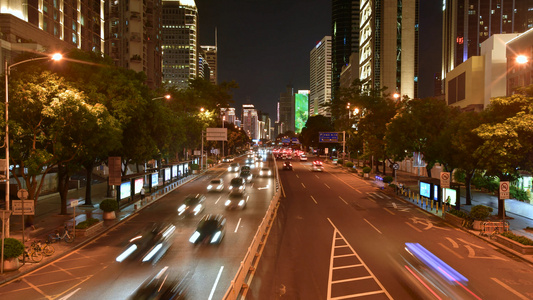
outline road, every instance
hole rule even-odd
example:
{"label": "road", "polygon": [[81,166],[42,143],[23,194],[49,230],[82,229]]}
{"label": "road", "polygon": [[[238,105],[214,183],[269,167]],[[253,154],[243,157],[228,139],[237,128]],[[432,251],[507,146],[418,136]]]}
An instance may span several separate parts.
{"label": "road", "polygon": [[[223,214],[227,217],[226,234],[220,245],[193,245],[188,241],[201,216],[182,218],[177,217],[177,208],[187,194],[205,193],[207,185],[212,178],[221,177],[228,183],[237,173],[227,173],[227,164],[214,168],[196,180],[180,187],[135,215],[84,246],[61,258],[15,281],[0,287],[0,300],[21,299],[126,299],[148,278],[152,276],[165,266],[169,266],[172,276],[187,278],[189,299],[221,299],[227,290],[244,256],[274,194],[273,178],[260,178],[256,176],[247,186],[248,201],[246,209],[239,211],[226,211],[224,205],[228,192],[227,188],[223,193],[207,193],[206,208],[204,213]],[[177,228],[173,245],[162,259],[154,265],[134,261],[116,262],[115,259],[125,247],[127,242],[138,231],[154,222],[164,220],[174,223]],[[265,160],[264,165],[273,163]],[[257,169],[251,172],[257,174]]]}
{"label": "road", "polygon": [[[271,232],[248,294],[247,299],[444,299],[533,299],[533,269],[531,265],[475,236],[448,225],[439,218],[383,192],[370,181],[362,179],[328,164],[323,172],[310,172],[311,162],[293,162],[294,171],[279,171],[283,190],[278,216]],[[468,280],[449,283],[406,251],[406,243],[418,243]],[[423,280],[421,275],[425,275],[429,280]]]}

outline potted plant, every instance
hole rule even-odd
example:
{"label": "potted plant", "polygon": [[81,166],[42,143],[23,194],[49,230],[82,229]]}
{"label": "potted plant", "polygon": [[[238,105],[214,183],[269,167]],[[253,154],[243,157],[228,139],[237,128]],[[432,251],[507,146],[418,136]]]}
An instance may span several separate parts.
{"label": "potted plant", "polygon": [[114,199],[104,199],[100,204],[100,209],[104,212],[103,214],[103,218],[104,220],[108,220],[115,219],[116,217],[115,211],[118,210],[118,202]]}
{"label": "potted plant", "polygon": [[100,220],[94,218],[90,218],[84,221],[83,221],[76,225],[76,235],[85,236],[89,236],[95,233],[101,228],[103,227],[102,221],[101,223]]}
{"label": "potted plant", "polygon": [[191,164],[190,169],[192,170],[193,174],[199,173],[198,172],[198,171],[200,168],[201,167],[197,164]]}
{"label": "potted plant", "polygon": [[24,247],[23,243],[16,239],[12,238],[4,238],[4,271],[11,271],[16,270],[20,267],[18,257],[24,253]]}
{"label": "potted plant", "polygon": [[363,168],[364,178],[369,178],[369,174],[371,170],[371,168],[367,166]]}

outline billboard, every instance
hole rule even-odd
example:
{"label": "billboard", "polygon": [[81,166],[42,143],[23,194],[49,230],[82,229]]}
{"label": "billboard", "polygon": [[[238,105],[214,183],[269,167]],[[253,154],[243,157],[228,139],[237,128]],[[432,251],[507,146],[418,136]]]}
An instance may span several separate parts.
{"label": "billboard", "polygon": [[144,178],[139,178],[134,180],[134,194],[136,194],[140,193],[142,186],[143,188],[144,182]]}
{"label": "billboard", "polygon": [[429,198],[431,197],[431,184],[424,182],[420,182],[420,195],[424,197]]}
{"label": "billboard", "polygon": [[299,90],[295,95],[295,133],[300,133],[305,125],[308,119],[309,113],[309,90]]}
{"label": "billboard", "polygon": [[123,182],[120,186],[120,198],[121,200],[127,198],[131,196],[131,182],[129,181],[125,182]]}
{"label": "billboard", "polygon": [[151,176],[151,183],[153,187],[158,186],[159,184],[159,174],[157,173],[153,173]]}

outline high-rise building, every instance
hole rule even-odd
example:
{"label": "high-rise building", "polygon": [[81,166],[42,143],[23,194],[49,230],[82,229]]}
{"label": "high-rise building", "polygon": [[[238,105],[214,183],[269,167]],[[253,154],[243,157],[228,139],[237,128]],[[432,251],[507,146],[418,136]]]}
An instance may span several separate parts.
{"label": "high-rise building", "polygon": [[189,80],[198,77],[198,11],[194,0],[163,0],[162,28],[163,42],[163,81],[173,86],[180,88],[188,88]]}
{"label": "high-rise building", "polygon": [[203,51],[205,59],[206,59],[210,69],[209,79],[211,83],[216,85],[218,83],[217,74],[217,46],[206,46],[202,45],[201,48]]}
{"label": "high-rise building", "polygon": [[202,78],[207,81],[210,81],[210,75],[211,71],[210,70],[210,66],[207,59],[206,58],[206,54],[205,52],[201,47],[198,54],[198,67],[197,76],[198,78]]}
{"label": "high-rise building", "polygon": [[331,38],[332,48],[332,78],[331,80],[332,98],[335,98],[336,92],[340,85],[340,75],[342,71],[342,67],[349,64],[349,58],[352,53],[359,53],[359,37],[360,33],[359,29],[360,23],[360,2],[363,0],[332,0],[332,34]]}
{"label": "high-rise building", "polygon": [[380,0],[361,0],[361,7],[359,61],[359,77],[366,88],[381,89],[387,87],[386,93],[395,94],[402,96],[406,95],[410,98],[416,98],[418,86],[418,20],[419,0],[392,0],[388,1]]}
{"label": "high-rise building", "polygon": [[278,106],[279,122],[279,129],[278,134],[284,133],[288,131],[295,131],[295,125],[294,120],[295,122],[294,95],[293,87],[287,84],[286,91],[280,94]]}
{"label": "high-rise building", "polygon": [[309,117],[309,96],[310,90],[298,90],[298,92],[294,95],[295,103],[294,107],[295,111],[295,133],[300,133],[306,124]]}
{"label": "high-rise building", "polygon": [[259,139],[260,137],[259,132],[258,113],[253,104],[243,104],[242,109],[242,127],[246,134],[252,139]]}
{"label": "high-rise building", "polygon": [[491,1],[465,0],[450,0],[444,2],[443,9],[443,41],[442,64],[442,79],[444,80],[448,72],[452,71],[455,67],[464,62],[470,57],[480,55],[481,44],[491,36],[495,34],[516,33],[522,33],[533,27],[533,1],[529,0],[495,0]]}
{"label": "high-rise building", "polygon": [[326,109],[325,104],[330,103],[331,99],[331,78],[332,74],[331,53],[331,36],[326,36],[310,51],[310,88],[309,111],[309,115],[317,115],[330,116],[330,112]]}
{"label": "high-rise building", "polygon": [[128,1],[105,1],[105,53],[112,58],[116,65],[120,67],[133,70],[137,72],[144,72],[147,77],[147,84],[153,88],[161,85],[161,68],[162,52],[161,45],[162,41],[161,36],[161,0],[130,0]]}
{"label": "high-rise building", "polygon": [[236,125],[235,123],[236,119],[235,108],[221,108],[221,114],[225,117],[225,121],[226,123],[230,123]]}

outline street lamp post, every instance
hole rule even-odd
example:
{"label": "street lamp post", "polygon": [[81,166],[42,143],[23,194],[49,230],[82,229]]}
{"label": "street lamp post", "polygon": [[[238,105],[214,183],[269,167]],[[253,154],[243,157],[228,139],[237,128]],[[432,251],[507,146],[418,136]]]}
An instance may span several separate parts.
{"label": "street lamp post", "polygon": [[[49,59],[57,61],[62,59],[62,54],[57,53],[50,56],[48,56],[33,58],[17,62],[8,66],[7,57],[4,62],[5,82],[5,148],[5,165],[6,181],[5,196],[6,210],[10,210],[10,203],[9,199],[10,193],[10,173],[9,162],[10,158],[9,153],[9,127],[8,123],[9,119],[8,111],[9,105],[9,83],[9,77],[11,68],[21,64],[33,61]],[[10,227],[10,219],[8,215],[5,228],[6,232],[4,236],[9,237]]]}

